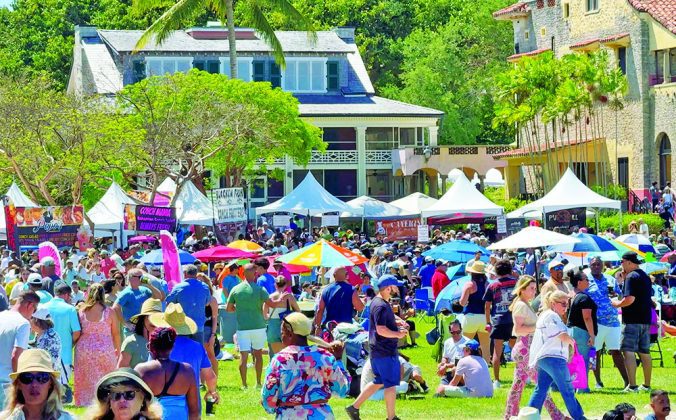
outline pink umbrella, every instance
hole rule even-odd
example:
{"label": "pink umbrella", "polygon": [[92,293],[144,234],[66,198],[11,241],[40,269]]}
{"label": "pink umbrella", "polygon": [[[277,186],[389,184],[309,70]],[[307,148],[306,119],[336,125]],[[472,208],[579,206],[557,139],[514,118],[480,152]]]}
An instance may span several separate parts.
{"label": "pink umbrella", "polygon": [[191,254],[196,258],[203,262],[215,262],[235,259],[256,258],[256,254],[225,246],[218,246],[199,251]]}
{"label": "pink umbrella", "polygon": [[128,239],[128,243],[132,243],[151,242],[156,242],[157,240],[158,239],[152,236],[143,235],[139,235]]}
{"label": "pink umbrella", "polygon": [[671,251],[662,256],[663,257],[659,260],[662,262],[668,262],[668,259],[670,255],[676,255],[676,251]]}

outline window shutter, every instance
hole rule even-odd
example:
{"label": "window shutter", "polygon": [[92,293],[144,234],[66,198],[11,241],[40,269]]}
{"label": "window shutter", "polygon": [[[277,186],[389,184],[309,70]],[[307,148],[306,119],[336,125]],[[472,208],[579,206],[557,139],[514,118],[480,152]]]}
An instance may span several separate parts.
{"label": "window shutter", "polygon": [[339,86],[339,63],[335,61],[328,61],[327,64],[327,90],[334,91],[338,90]]}
{"label": "window shutter", "polygon": [[270,62],[270,81],[272,85],[273,88],[281,87],[281,70],[278,64],[274,62]]}

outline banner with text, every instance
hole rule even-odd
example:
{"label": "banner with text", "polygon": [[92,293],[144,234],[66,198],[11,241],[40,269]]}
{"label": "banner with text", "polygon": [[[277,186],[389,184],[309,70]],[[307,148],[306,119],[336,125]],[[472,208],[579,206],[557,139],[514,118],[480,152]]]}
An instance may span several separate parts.
{"label": "banner with text", "polygon": [[586,208],[582,207],[578,208],[575,208],[560,210],[553,212],[545,213],[546,221],[546,227],[549,231],[557,227],[561,233],[572,233],[577,232],[580,227],[584,227],[586,224]]}
{"label": "banner with text", "polygon": [[245,201],[243,188],[223,188],[219,189],[215,189],[211,191],[213,204],[216,214],[216,223],[222,223],[241,222],[247,220],[245,208]]}
{"label": "banner with text", "polygon": [[[15,227],[14,232],[14,238],[17,246],[37,246],[43,242],[52,242],[56,247],[74,246],[78,240],[78,232],[84,219],[84,211],[81,205],[73,206],[57,206],[32,208],[16,207],[11,215],[11,221]],[[6,223],[10,225],[10,217]]]}
{"label": "banner with text", "polygon": [[376,234],[381,234],[385,236],[390,240],[417,240],[418,236],[418,227],[421,223],[420,219],[412,218],[413,219],[408,219],[385,221],[376,221]]}
{"label": "banner with text", "polygon": [[159,232],[164,229],[170,232],[175,231],[177,221],[174,207],[161,207],[138,205],[125,205],[125,216],[124,229],[129,230],[152,232]]}

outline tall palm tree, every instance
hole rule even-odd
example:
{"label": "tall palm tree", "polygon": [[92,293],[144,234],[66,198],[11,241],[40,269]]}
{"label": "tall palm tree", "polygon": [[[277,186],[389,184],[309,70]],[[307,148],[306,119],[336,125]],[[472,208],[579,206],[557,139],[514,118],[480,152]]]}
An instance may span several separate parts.
{"label": "tall palm tree", "polygon": [[[144,33],[135,46],[136,50],[142,49],[154,35],[156,43],[161,44],[174,31],[180,29],[187,20],[206,9],[211,10],[217,17],[223,26],[227,25],[230,63],[230,72],[231,78],[237,78],[237,64],[236,37],[234,19],[234,12],[235,0],[179,0],[163,13]],[[250,23],[262,38],[272,49],[275,60],[281,68],[285,68],[285,60],[282,46],[265,14],[265,10],[274,10],[283,14],[291,21],[295,22],[298,28],[307,31],[309,36],[314,40],[316,36],[312,22],[300,13],[292,4],[290,0],[239,0],[246,2]],[[162,0],[133,0],[133,8],[140,13],[144,13],[162,4]]]}

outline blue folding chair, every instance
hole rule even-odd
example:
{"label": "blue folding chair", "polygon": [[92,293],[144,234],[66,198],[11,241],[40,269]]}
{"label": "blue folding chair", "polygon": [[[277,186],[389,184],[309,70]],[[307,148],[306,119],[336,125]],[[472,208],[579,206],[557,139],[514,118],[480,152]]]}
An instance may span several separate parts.
{"label": "blue folding chair", "polygon": [[433,306],[432,302],[430,301],[428,289],[422,288],[415,290],[414,301],[414,307],[417,317],[424,320],[426,316],[429,319],[434,317]]}

